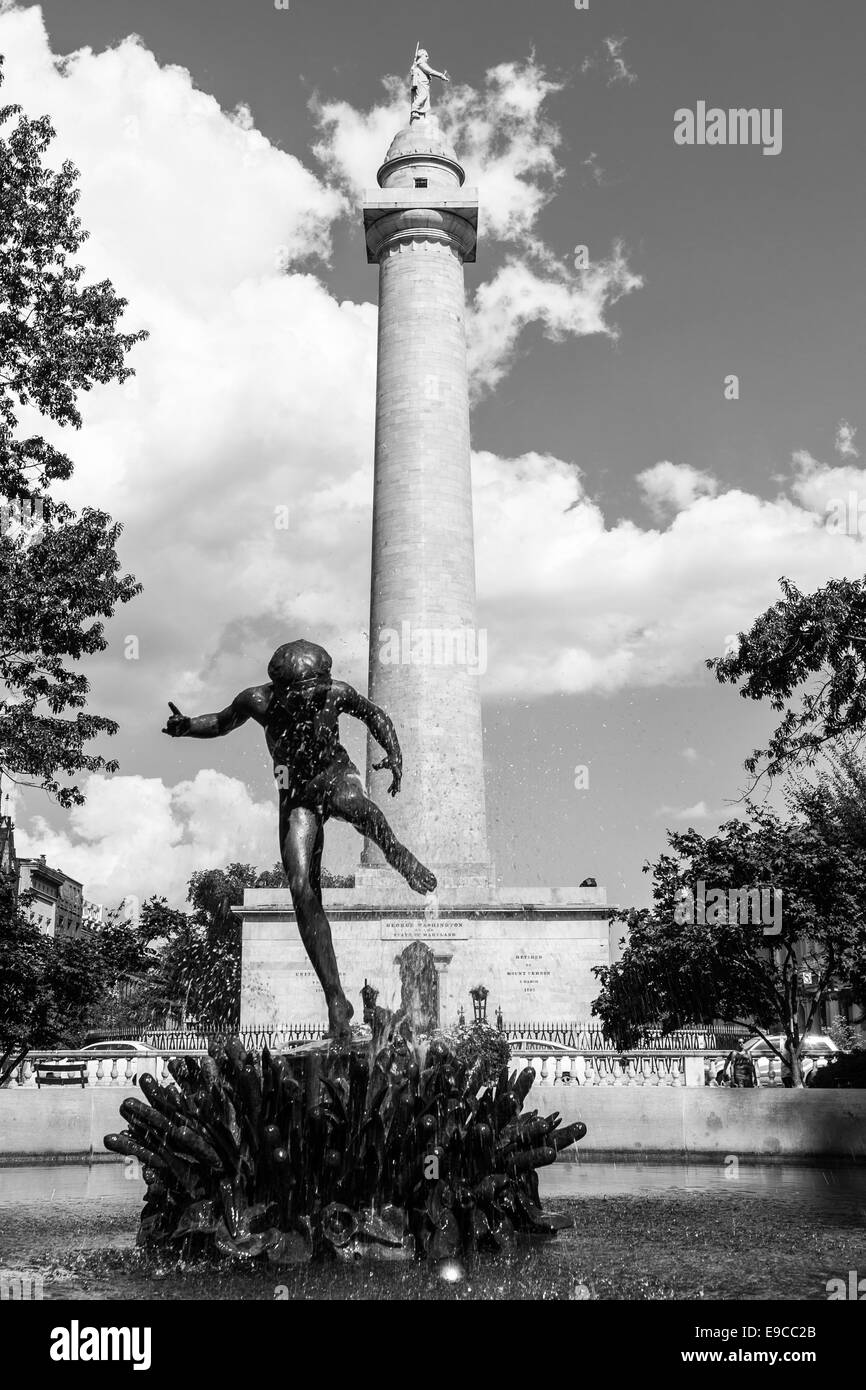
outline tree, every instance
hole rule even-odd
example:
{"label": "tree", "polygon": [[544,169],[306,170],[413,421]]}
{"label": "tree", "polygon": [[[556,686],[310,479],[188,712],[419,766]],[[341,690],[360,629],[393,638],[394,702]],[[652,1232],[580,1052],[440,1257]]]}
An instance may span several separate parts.
{"label": "tree", "polygon": [[825,755],[825,764],[813,782],[802,776],[796,777],[786,793],[786,802],[791,810],[804,816],[831,842],[866,851],[866,763],[853,746],[844,744]]}
{"label": "tree", "polygon": [[49,1002],[42,987],[46,960],[48,940],[26,916],[16,902],[13,880],[5,875],[0,875],[0,1058],[0,1086],[6,1081],[26,1054],[31,1036],[44,1037]]}
{"label": "tree", "polygon": [[[861,901],[866,852],[828,838],[819,825],[804,818],[786,823],[766,808],[752,809],[752,824],[737,819],[722,826],[718,834],[706,839],[693,830],[667,834],[672,851],[644,869],[653,873],[653,907],[618,915],[629,922],[630,936],[622,958],[612,966],[594,968],[603,990],[592,1006],[607,1036],[624,1048],[636,1045],[655,1027],[666,1033],[688,1025],[719,1019],[748,1026],[762,1036],[778,1031],[784,1034],[795,1084],[801,1084],[800,1055],[826,991],[842,982],[863,999],[863,961],[866,954],[866,905]],[[747,902],[743,890],[764,891],[764,922],[754,922],[754,895]],[[804,967],[813,974],[814,992],[805,992],[802,981]],[[700,884],[705,885],[706,913],[696,912]],[[763,935],[771,903],[772,927],[773,935]],[[780,890],[781,901],[768,895]]]}
{"label": "tree", "polygon": [[[115,734],[118,725],[104,716],[83,713],[90,684],[71,664],[105,649],[104,620],[141,590],[132,575],[120,575],[116,546],[121,527],[98,509],[85,507],[80,515],[49,495],[52,483],[70,478],[73,462],[39,434],[20,433],[18,409],[31,408],[61,427],[81,428],[78,397],[98,383],[122,382],[133,373],[124,363],[128,351],[147,334],[117,331],[126,304],[109,283],[83,284],[84,268],[74,260],[88,234],[76,214],[78,172],[68,160],[55,172],[42,161],[55,132],[46,117],[30,121],[17,106],[0,107],[0,427],[0,586],[4,600],[0,614],[0,769],[24,784],[41,786],[66,807],[85,800],[77,785],[61,781],[80,772],[115,771],[118,764],[86,750],[95,737]],[[38,525],[8,524],[19,510],[40,520]]]}
{"label": "tree", "polygon": [[[188,882],[188,898],[192,912],[170,908],[164,898],[151,898],[142,907],[140,932],[150,941],[164,940],[148,978],[151,1008],[183,1018],[191,1017],[228,1028],[238,1028],[240,1011],[241,927],[232,908],[242,904],[246,887],[288,887],[283,865],[275,864],[271,870],[257,871],[251,864],[234,862],[221,869],[196,870]],[[353,881],[322,870],[323,887],[345,887]]]}
{"label": "tree", "polygon": [[755,749],[744,765],[751,774],[773,777],[799,764],[810,766],[824,745],[862,733],[866,727],[866,580],[832,580],[813,594],[803,595],[794,584],[784,578],[779,581],[784,597],[759,617],[747,632],[739,634],[737,651],[706,661],[720,682],[741,683],[741,697],[756,700],[768,698],[774,710],[784,714],[766,749]]}
{"label": "tree", "polygon": [[141,931],[151,938],[165,938],[152,977],[155,994],[163,998],[167,1010],[185,1019],[190,1016],[230,1028],[239,1027],[241,938],[240,923],[230,909],[242,902],[245,888],[257,885],[259,877],[253,865],[233,863],[224,868],[193,872],[188,885],[188,899],[192,907],[191,913],[170,908],[164,898],[152,898],[143,905]]}
{"label": "tree", "polygon": [[[866,762],[849,743],[826,755],[826,767],[820,771],[814,783],[799,776],[788,790],[786,797],[789,808],[806,819],[816,828],[827,843],[848,851],[853,857],[866,856]],[[866,995],[866,949],[849,953],[844,968],[846,985],[839,992],[849,1002],[862,1001]]]}
{"label": "tree", "polygon": [[12,880],[0,874],[0,1059],[0,1085],[11,1073],[31,1047],[77,1046],[93,1014],[104,1006],[116,984],[119,969],[126,968],[133,956],[118,943],[102,940],[102,933],[87,933],[71,938],[50,937],[29,919],[26,910],[30,894],[23,894],[16,904]]}
{"label": "tree", "polygon": [[[256,881],[255,887],[267,887],[288,888],[288,878],[282,864],[277,861],[271,870],[265,870],[260,872]],[[323,889],[336,888],[349,888],[354,887],[355,879],[353,875],[343,875],[335,874],[323,866],[321,872],[321,881]]]}

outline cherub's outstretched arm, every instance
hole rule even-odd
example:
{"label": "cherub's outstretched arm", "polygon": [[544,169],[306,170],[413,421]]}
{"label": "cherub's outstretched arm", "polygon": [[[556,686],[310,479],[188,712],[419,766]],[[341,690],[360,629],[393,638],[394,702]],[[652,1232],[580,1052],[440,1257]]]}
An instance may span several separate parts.
{"label": "cherub's outstretched arm", "polygon": [[212,738],[228,734],[248,720],[252,712],[248,701],[248,692],[244,691],[234,698],[231,704],[220,712],[190,717],[184,716],[172,702],[168,702],[172,713],[162,731],[172,737]]}

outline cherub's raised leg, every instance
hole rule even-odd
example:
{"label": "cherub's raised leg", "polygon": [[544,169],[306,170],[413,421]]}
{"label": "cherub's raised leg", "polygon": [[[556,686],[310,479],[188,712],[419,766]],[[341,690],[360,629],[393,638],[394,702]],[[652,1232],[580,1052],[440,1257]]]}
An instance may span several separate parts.
{"label": "cherub's raised leg", "polygon": [[419,861],[409,849],[398,841],[381,809],[367,795],[359,775],[355,773],[344,773],[335,780],[329,791],[329,807],[331,814],[351,824],[363,835],[371,839],[381,850],[388,864],[402,875],[413,890],[421,894],[431,893],[438,887],[435,875]]}

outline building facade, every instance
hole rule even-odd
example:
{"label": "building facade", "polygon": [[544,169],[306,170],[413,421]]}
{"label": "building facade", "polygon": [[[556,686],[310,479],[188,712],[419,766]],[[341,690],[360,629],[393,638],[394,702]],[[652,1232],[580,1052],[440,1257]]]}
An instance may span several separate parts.
{"label": "building facade", "polygon": [[47,865],[45,854],[36,858],[19,860],[19,894],[31,893],[30,903],[25,909],[31,920],[48,935],[56,937],[71,937],[79,935],[84,929],[83,918],[83,885],[61,870]]}
{"label": "building facade", "polygon": [[12,881],[14,895],[17,902],[18,884],[18,862],[15,849],[14,830],[14,824],[10,816],[0,816],[0,876],[6,877]]}

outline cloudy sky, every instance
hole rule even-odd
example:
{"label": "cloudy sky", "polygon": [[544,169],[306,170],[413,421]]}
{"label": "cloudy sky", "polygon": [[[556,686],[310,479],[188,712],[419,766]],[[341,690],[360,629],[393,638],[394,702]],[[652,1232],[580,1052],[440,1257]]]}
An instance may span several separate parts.
{"label": "cloudy sky", "polygon": [[[714,683],[703,663],[776,598],[781,574],[810,589],[832,576],[863,574],[860,536],[827,524],[827,503],[864,490],[864,149],[862,0],[594,0],[581,12],[568,0],[478,0],[456,3],[236,0],[0,0],[0,49],[7,57],[3,99],[54,120],[56,162],[67,156],[80,168],[87,268],[128,298],[127,326],[151,332],[134,353],[135,381],[88,396],[83,431],[63,443],[77,463],[70,500],[101,506],[124,523],[121,558],[145,589],[110,625],[111,647],[91,668],[93,709],[119,720],[117,777],[91,780],[87,806],[65,814],[31,791],[17,799],[19,848],[46,854],[100,900],[160,892],[181,903],[190,871],[240,858],[269,866],[277,856],[273,784],[261,734],[250,725],[221,743],[170,742],[159,733],[169,697],[190,713],[216,708],[260,678],[277,644],[307,634],[331,648],[340,674],[364,688],[368,612],[377,280],[365,257],[358,203],[408,111],[403,83],[417,38],[454,84],[433,97],[482,202],[478,263],[468,268],[479,618],[490,647],[483,687],[491,834],[500,878],[507,884],[573,884],[593,874],[617,903],[646,899],[642,862],[662,850],[666,827],[712,829],[730,813],[746,781],[741,762],[771,727],[771,715]],[[707,106],[782,109],[782,149],[676,145],[674,112]],[[343,871],[358,861],[355,832],[333,826],[325,861]],[[576,246],[589,247],[589,270],[575,268]],[[575,788],[577,766],[589,767],[588,787]],[[729,376],[739,378],[739,399],[725,398]]]}

